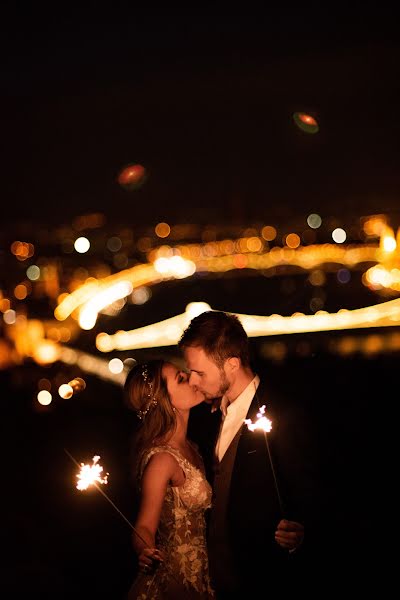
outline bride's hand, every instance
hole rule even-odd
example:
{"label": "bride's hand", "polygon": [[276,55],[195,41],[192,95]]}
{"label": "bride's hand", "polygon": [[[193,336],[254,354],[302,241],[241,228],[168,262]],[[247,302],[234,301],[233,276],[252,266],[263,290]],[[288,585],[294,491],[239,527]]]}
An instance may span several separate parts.
{"label": "bride's hand", "polygon": [[164,561],[164,554],[159,549],[155,548],[144,548],[140,554],[138,558],[139,566],[140,570],[144,572],[148,572],[155,569],[159,563]]}

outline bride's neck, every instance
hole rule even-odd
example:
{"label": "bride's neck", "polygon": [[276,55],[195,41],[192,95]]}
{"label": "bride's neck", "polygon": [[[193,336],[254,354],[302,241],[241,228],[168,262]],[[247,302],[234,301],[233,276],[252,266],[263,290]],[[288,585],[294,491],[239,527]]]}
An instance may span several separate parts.
{"label": "bride's neck", "polygon": [[175,432],[174,434],[169,437],[166,438],[166,443],[174,447],[181,448],[187,446],[187,441],[186,432]]}
{"label": "bride's neck", "polygon": [[172,434],[167,435],[162,438],[162,443],[165,443],[173,447],[180,448],[187,447],[188,442],[187,437],[187,423],[184,423],[178,420],[176,428]]}

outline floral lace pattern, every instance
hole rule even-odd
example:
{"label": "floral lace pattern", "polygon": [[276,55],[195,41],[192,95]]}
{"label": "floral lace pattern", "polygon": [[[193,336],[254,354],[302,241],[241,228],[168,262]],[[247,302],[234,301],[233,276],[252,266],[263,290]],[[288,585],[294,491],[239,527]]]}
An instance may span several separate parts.
{"label": "floral lace pattern", "polygon": [[165,554],[165,561],[150,575],[141,574],[131,590],[129,599],[137,598],[159,600],[174,599],[207,600],[215,597],[210,585],[206,541],[205,510],[211,506],[212,489],[205,477],[204,469],[199,469],[186,459],[177,449],[164,445],[154,447],[149,450],[143,462],[142,470],[154,454],[161,452],[168,452],[175,458],[185,475],[185,483],[180,487],[168,485],[160,519],[156,544]]}

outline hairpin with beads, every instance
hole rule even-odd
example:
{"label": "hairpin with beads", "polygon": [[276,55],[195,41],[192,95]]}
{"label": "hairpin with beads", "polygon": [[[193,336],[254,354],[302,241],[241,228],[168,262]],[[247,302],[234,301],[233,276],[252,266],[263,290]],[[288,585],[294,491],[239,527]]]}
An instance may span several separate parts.
{"label": "hairpin with beads", "polygon": [[156,399],[153,394],[153,383],[149,375],[147,364],[143,364],[142,369],[142,375],[145,385],[148,389],[146,396],[148,402],[146,408],[142,410],[137,411],[137,416],[142,422],[151,408],[157,406],[158,403]]}

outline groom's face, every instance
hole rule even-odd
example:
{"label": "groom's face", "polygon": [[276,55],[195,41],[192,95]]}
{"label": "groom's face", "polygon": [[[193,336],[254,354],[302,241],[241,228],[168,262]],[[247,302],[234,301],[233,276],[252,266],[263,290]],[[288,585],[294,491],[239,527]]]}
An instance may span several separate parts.
{"label": "groom's face", "polygon": [[184,348],[184,354],[187,367],[189,371],[189,384],[204,394],[206,400],[210,401],[215,398],[219,398],[225,394],[229,388],[230,384],[225,369],[218,366],[204,351],[201,347],[192,346]]}

